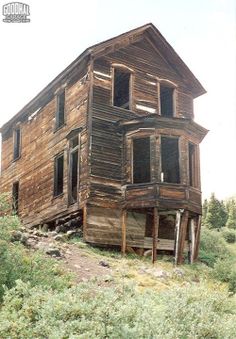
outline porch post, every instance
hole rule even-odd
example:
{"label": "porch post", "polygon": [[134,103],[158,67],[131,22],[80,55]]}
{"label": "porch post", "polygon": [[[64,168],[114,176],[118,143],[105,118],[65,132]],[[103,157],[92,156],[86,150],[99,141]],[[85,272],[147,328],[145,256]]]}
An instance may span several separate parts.
{"label": "porch post", "polygon": [[196,261],[198,257],[200,241],[201,224],[201,215],[199,215],[197,219],[197,227],[195,241],[195,245],[193,257],[193,261]]}
{"label": "porch post", "polygon": [[196,243],[195,240],[196,222],[195,218],[192,218],[191,220],[189,232],[190,246],[190,263],[192,264],[194,261],[194,255]]}
{"label": "porch post", "polygon": [[154,207],[154,216],[153,233],[153,244],[152,259],[153,264],[156,260],[157,252],[157,242],[159,226],[159,216],[157,207]]}
{"label": "porch post", "polygon": [[183,255],[185,244],[186,235],[188,222],[189,214],[189,212],[188,211],[184,211],[184,212],[181,219],[180,227],[179,248],[178,253],[177,264],[182,264],[183,262]]}
{"label": "porch post", "polygon": [[121,251],[123,255],[124,255],[126,251],[126,227],[127,215],[127,211],[126,209],[122,209],[121,216],[121,226],[122,234]]}

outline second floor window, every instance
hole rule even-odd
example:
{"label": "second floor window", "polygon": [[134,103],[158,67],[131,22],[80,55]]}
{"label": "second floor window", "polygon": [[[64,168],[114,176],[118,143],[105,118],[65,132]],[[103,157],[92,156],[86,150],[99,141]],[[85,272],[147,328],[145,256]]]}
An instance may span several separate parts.
{"label": "second floor window", "polygon": [[162,175],[161,173],[163,182],[172,183],[180,183],[180,179],[179,158],[179,145],[178,138],[170,137],[161,137],[161,161],[162,171],[161,169]]}
{"label": "second floor window", "polygon": [[65,89],[64,91],[57,95],[57,101],[56,106],[57,104],[56,111],[56,124],[55,128],[57,129],[63,126],[65,122]]}
{"label": "second floor window", "polygon": [[61,154],[57,156],[56,156],[54,160],[54,195],[55,197],[62,194],[63,193],[64,177],[64,156],[65,155]]}
{"label": "second floor window", "polygon": [[113,92],[113,105],[119,107],[127,109],[130,109],[130,80],[131,76],[130,72],[124,70],[118,69],[114,69],[114,80],[113,87],[114,85]]}
{"label": "second floor window", "polygon": [[146,138],[141,138],[133,139],[133,183],[144,183],[149,182],[151,181],[150,162],[150,138],[148,137],[144,137]]}
{"label": "second floor window", "polygon": [[21,143],[21,132],[20,128],[16,128],[13,133],[13,160],[15,160],[19,158],[20,157]]}

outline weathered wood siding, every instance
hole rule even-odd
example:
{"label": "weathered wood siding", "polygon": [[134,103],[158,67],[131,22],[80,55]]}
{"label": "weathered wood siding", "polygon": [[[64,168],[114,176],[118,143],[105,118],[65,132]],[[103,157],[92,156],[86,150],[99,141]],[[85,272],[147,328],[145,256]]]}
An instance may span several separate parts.
{"label": "weathered wood siding", "polygon": [[[3,154],[2,165],[1,191],[6,192],[11,192],[13,182],[19,181],[20,192],[19,193],[19,213],[25,224],[39,223],[46,219],[57,215],[68,209],[67,183],[68,163],[68,143],[66,136],[72,129],[82,127],[80,142],[80,175],[79,204],[73,205],[70,209],[75,209],[82,206],[86,200],[88,175],[87,170],[88,149],[87,144],[87,114],[88,92],[88,80],[84,74],[81,78],[71,85],[66,86],[65,91],[65,125],[55,132],[55,124],[56,96],[43,107],[38,112],[32,119],[27,119],[19,125],[21,129],[21,157],[17,160],[13,162],[13,138],[11,133],[3,137],[2,154]],[[60,152],[64,152],[64,194],[59,197],[53,198],[54,174],[54,157]]]}

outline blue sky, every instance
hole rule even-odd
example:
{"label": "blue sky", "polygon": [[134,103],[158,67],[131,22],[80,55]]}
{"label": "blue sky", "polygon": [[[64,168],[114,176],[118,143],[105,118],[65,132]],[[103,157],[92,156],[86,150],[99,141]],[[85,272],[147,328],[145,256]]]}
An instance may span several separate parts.
{"label": "blue sky", "polygon": [[[221,199],[236,194],[236,103],[235,99],[236,83],[236,2],[232,0],[128,0],[124,1],[102,0],[79,1],[74,0],[50,1],[25,1],[30,5],[31,15],[31,24],[8,24],[0,22],[1,51],[0,58],[0,78],[1,96],[0,125],[6,122],[85,49],[89,46],[117,35],[141,25],[151,22],[157,27],[207,90],[207,94],[195,100],[195,120],[211,131],[203,142],[201,148],[202,187],[204,196],[209,196],[212,191]],[[7,2],[0,0],[1,6]]]}

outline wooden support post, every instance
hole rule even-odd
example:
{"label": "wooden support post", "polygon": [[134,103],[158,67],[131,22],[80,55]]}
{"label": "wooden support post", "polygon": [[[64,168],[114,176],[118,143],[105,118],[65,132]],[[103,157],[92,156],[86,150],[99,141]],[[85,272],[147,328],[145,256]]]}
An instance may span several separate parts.
{"label": "wooden support post", "polygon": [[181,215],[181,213],[179,209],[176,213],[176,217],[175,232],[175,245],[174,249],[175,255],[175,265],[177,265],[179,254],[179,245],[180,231]]}
{"label": "wooden support post", "polygon": [[87,227],[87,205],[85,205],[83,209],[83,239],[86,240],[86,237],[87,233],[86,235]]}
{"label": "wooden support post", "polygon": [[190,248],[190,263],[192,264],[194,261],[195,243],[195,234],[196,226],[196,222],[195,218],[192,218],[191,221],[189,231]]}
{"label": "wooden support post", "polygon": [[154,216],[153,221],[154,219],[153,226],[153,244],[152,259],[153,264],[156,260],[157,252],[157,240],[158,236],[159,222],[159,216],[157,207],[154,207]]}
{"label": "wooden support post", "polygon": [[201,215],[199,215],[197,219],[197,227],[195,241],[195,245],[193,257],[193,261],[196,261],[198,257],[200,241],[201,224]]}
{"label": "wooden support post", "polygon": [[127,216],[127,212],[126,210],[122,210],[121,217],[121,222],[122,236],[121,251],[123,255],[125,254],[126,250],[126,226]]}
{"label": "wooden support post", "polygon": [[183,262],[183,255],[185,243],[187,229],[188,223],[189,213],[188,211],[184,211],[184,212],[181,219],[179,237],[178,255],[177,258],[177,264],[182,264]]}

